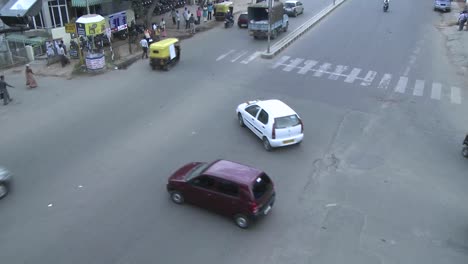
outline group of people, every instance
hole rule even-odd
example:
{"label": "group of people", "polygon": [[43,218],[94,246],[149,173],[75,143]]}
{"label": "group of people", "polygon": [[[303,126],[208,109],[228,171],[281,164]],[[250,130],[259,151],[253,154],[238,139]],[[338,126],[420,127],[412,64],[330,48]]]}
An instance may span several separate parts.
{"label": "group of people", "polygon": [[[66,46],[63,41],[62,39],[60,42],[61,43],[55,43],[55,47],[61,63],[62,67],[66,67],[64,66],[70,63],[69,57],[68,59],[67,55],[67,51]],[[47,45],[47,55],[50,59],[50,57],[54,57],[56,54],[56,53],[53,46],[54,44],[51,43]]]}
{"label": "group of people", "polygon": [[[13,101],[13,98],[11,98],[7,89],[7,87],[11,87],[13,88],[15,87],[11,85],[6,82],[5,79],[4,75],[0,75],[0,99],[3,99],[3,104],[6,105],[12,101]],[[34,74],[28,63],[25,70],[26,84],[26,86],[30,89],[35,88],[38,86],[36,81],[34,77]]]}
{"label": "group of people", "polygon": [[163,38],[167,36],[166,27],[166,23],[164,19],[165,18],[162,18],[159,24],[153,23],[151,29],[148,28],[144,30],[144,36],[140,41],[140,47],[141,45],[143,51],[142,55],[142,59],[148,58],[148,48],[151,43],[158,41],[163,37]]}
{"label": "group of people", "polygon": [[[195,33],[195,25],[199,25],[201,23],[201,19],[203,16],[203,21],[206,22],[209,20],[212,20],[214,11],[214,6],[212,2],[202,7],[198,7],[195,14],[189,10],[186,6],[182,15],[185,23],[185,30],[190,30],[191,33]],[[174,26],[179,30],[180,28],[180,24],[181,16],[178,10],[172,8],[171,15],[172,21]],[[196,19],[195,17],[196,14]]]}

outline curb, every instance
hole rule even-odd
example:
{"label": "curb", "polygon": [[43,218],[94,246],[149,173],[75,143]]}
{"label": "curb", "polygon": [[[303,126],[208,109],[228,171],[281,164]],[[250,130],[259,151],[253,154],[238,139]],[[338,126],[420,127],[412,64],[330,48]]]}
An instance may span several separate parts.
{"label": "curb", "polygon": [[335,4],[332,4],[322,10],[317,14],[283,38],[273,45],[271,47],[269,53],[265,51],[261,55],[261,57],[267,59],[271,59],[274,57],[287,47],[320,21],[329,14],[346,0],[337,0]]}

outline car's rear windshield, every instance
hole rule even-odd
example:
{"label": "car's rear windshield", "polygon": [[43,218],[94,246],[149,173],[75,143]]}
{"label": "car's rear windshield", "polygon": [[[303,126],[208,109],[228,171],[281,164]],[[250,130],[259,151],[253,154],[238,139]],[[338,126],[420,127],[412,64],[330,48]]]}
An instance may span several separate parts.
{"label": "car's rear windshield", "polygon": [[256,199],[260,199],[264,195],[272,190],[273,186],[271,179],[265,174],[262,174],[256,179],[253,186],[253,190],[254,198]]}
{"label": "car's rear windshield", "polygon": [[276,118],[275,119],[275,128],[279,128],[279,129],[283,128],[292,127],[300,124],[300,120],[298,116],[294,114],[294,115],[287,116]]}
{"label": "car's rear windshield", "polygon": [[295,4],[293,3],[286,3],[283,5],[287,8],[290,8],[295,6]]}
{"label": "car's rear windshield", "polygon": [[207,163],[201,163],[195,167],[187,174],[186,179],[188,181],[193,178],[198,176],[210,165]]}
{"label": "car's rear windshield", "polygon": [[242,14],[238,17],[242,19],[247,19],[247,14]]}

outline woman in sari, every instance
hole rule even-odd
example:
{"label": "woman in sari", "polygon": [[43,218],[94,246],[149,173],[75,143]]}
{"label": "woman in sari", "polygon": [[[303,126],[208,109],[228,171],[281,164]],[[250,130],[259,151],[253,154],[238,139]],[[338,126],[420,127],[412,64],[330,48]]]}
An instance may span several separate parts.
{"label": "woman in sari", "polygon": [[36,88],[38,86],[36,81],[34,77],[34,74],[29,65],[28,63],[26,66],[25,74],[26,76],[26,86],[28,86],[30,88]]}

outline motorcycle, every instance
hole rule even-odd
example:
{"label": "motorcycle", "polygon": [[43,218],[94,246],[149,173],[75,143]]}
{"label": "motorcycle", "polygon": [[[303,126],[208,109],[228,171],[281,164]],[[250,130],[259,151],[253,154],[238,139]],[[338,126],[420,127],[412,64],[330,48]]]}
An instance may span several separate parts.
{"label": "motorcycle", "polygon": [[462,154],[465,158],[468,158],[468,133],[465,138],[463,143]]}
{"label": "motorcycle", "polygon": [[384,2],[383,11],[386,12],[387,12],[389,7],[389,3],[388,2]]}
{"label": "motorcycle", "polygon": [[234,20],[232,19],[225,19],[225,28],[228,28],[233,26],[234,24]]}

